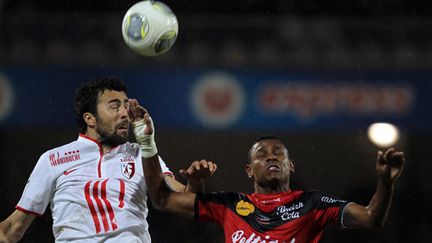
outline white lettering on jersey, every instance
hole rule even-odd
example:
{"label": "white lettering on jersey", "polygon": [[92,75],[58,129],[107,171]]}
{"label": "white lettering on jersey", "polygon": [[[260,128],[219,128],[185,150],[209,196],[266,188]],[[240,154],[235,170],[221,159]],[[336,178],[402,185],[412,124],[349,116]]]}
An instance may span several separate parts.
{"label": "white lettering on jersey", "polygon": [[347,202],[343,200],[334,199],[329,197],[323,196],[325,197],[321,197],[321,201],[325,203],[329,203],[330,204],[338,202]]}
{"label": "white lettering on jersey", "polygon": [[244,231],[242,230],[237,230],[237,231],[233,233],[231,237],[233,243],[239,242],[240,243],[277,243],[280,241],[276,240],[272,240],[271,241],[270,236],[266,235],[263,240],[262,238],[261,240],[261,236],[258,236],[253,233],[249,237],[245,235]]}
{"label": "white lettering on jersey", "polygon": [[298,202],[300,203],[295,204],[290,207],[287,207],[284,205],[277,208],[277,214],[280,215],[282,220],[286,220],[298,218],[300,217],[299,212],[294,210],[297,210],[305,206],[304,205],[302,202]]}
{"label": "white lettering on jersey", "polygon": [[73,162],[81,159],[79,150],[72,150],[74,151],[70,151],[66,152],[62,155],[58,152],[49,155],[50,165],[52,166],[56,166],[67,163]]}

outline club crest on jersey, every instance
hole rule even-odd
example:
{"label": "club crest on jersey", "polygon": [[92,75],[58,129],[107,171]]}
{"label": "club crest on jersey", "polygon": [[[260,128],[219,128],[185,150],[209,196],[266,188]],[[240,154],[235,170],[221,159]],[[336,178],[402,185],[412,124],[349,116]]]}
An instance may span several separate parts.
{"label": "club crest on jersey", "polygon": [[248,202],[245,202],[242,200],[238,202],[236,206],[236,211],[239,215],[243,216],[247,216],[252,213],[253,213],[255,209],[254,205]]}
{"label": "club crest on jersey", "polygon": [[135,163],[129,162],[125,162],[127,163],[121,163],[121,171],[124,177],[128,178],[126,179],[130,179],[134,176],[135,172]]}

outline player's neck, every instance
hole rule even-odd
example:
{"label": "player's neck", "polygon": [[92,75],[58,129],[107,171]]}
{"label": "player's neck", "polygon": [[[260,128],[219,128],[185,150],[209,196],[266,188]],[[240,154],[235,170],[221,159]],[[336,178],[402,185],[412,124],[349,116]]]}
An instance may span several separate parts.
{"label": "player's neck", "polygon": [[[86,133],[84,135],[90,138],[99,145],[99,146],[102,150],[102,153],[105,154],[105,153],[110,151],[114,148],[125,142],[114,143],[113,141],[112,141],[104,140],[100,134],[96,131],[93,129],[87,129]],[[119,141],[114,141],[117,142]]]}
{"label": "player's neck", "polygon": [[92,129],[87,129],[86,133],[84,135],[90,138],[94,141],[98,143],[99,147],[102,148],[102,152],[104,153],[110,149],[110,146],[104,145],[101,142],[101,138],[99,134],[100,133],[98,133]]}
{"label": "player's neck", "polygon": [[264,194],[273,194],[285,192],[290,191],[289,184],[281,184],[274,186],[264,186],[264,187],[257,184],[255,184],[255,193]]}

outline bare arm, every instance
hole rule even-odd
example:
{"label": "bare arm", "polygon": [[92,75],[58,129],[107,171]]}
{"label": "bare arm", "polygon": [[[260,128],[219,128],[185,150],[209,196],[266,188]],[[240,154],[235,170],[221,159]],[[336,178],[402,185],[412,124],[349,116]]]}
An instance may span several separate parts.
{"label": "bare arm", "polygon": [[196,194],[184,192],[182,193],[172,191],[166,183],[161,169],[155,141],[154,140],[154,129],[152,120],[148,112],[133,99],[129,99],[130,106],[129,115],[131,117],[134,133],[138,143],[139,143],[143,161],[143,165],[146,183],[148,188],[148,192],[152,201],[153,206],[158,209],[176,214],[188,218],[193,218],[194,214],[194,207]]}
{"label": "bare arm", "polygon": [[385,154],[380,151],[379,150],[376,165],[376,170],[378,178],[378,182],[375,194],[370,201],[368,207],[353,203],[348,205],[344,211],[343,218],[343,222],[346,227],[365,227],[369,228],[383,226],[386,220],[393,196],[394,184],[397,179],[401,174],[405,160],[403,152],[397,152],[392,148],[387,150]]}
{"label": "bare arm", "polygon": [[25,232],[29,226],[36,216],[31,214],[27,214],[21,211],[15,210],[8,218],[0,223],[0,243],[7,243],[18,242],[23,236]]}
{"label": "bare arm", "polygon": [[[217,167],[215,163],[206,160],[194,161],[187,170],[181,170],[182,175],[186,177],[189,182],[186,187],[177,181],[172,176],[163,175],[160,167],[158,155],[148,159],[143,158],[143,164],[146,181],[153,206],[160,210],[172,213],[188,218],[194,218],[195,194],[190,192],[204,192],[204,181],[213,174]],[[164,180],[160,179],[163,177]],[[177,186],[172,186],[177,184]]]}
{"label": "bare arm", "polygon": [[187,192],[179,193],[181,192],[175,192],[170,189],[166,183],[163,177],[162,171],[160,167],[159,160],[158,156],[154,156],[150,158],[143,158],[143,163],[145,178],[148,188],[148,192],[152,201],[152,204],[156,209],[176,214],[180,216],[192,219],[194,216],[194,207],[196,194]]}
{"label": "bare arm", "polygon": [[178,181],[173,177],[175,176],[169,175],[164,175],[164,179],[165,181],[168,185],[171,190],[178,192],[185,192],[187,186]]}

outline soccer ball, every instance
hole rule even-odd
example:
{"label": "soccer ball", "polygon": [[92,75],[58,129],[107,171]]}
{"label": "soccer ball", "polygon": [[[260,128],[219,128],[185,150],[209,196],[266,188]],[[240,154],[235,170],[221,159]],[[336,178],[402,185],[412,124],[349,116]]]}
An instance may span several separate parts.
{"label": "soccer ball", "polygon": [[178,24],[176,16],[167,5],[158,1],[146,0],[137,3],[130,7],[123,19],[122,28],[122,34],[126,43],[131,49],[140,54],[146,56],[158,56],[168,51],[175,43],[178,33]]}

